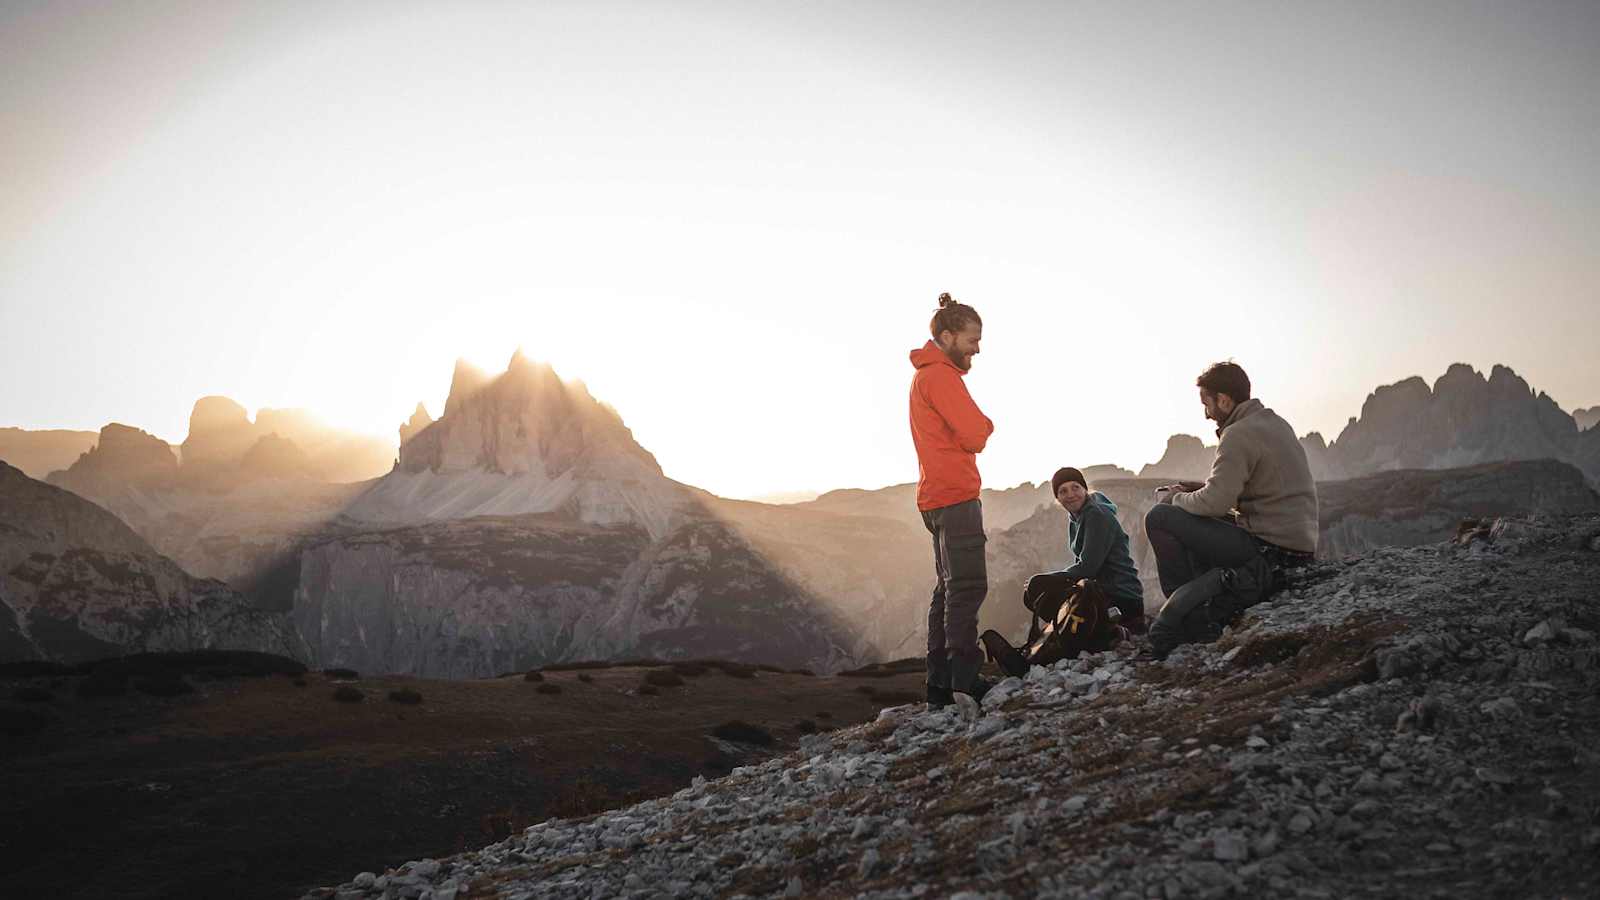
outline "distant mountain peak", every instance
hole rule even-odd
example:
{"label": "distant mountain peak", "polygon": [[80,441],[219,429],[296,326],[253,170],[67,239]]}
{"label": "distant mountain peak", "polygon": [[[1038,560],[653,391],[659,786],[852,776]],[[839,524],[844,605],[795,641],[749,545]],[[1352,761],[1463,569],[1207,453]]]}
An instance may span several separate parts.
{"label": "distant mountain peak", "polygon": [[1187,434],[1175,434],[1169,437],[1163,455],[1157,462],[1143,466],[1138,475],[1143,478],[1203,479],[1209,473],[1216,447],[1206,445],[1201,438]]}
{"label": "distant mountain peak", "polygon": [[1575,461],[1593,477],[1596,463],[1579,459],[1585,452],[1578,445],[1578,424],[1545,393],[1536,391],[1509,366],[1494,364],[1486,377],[1467,363],[1454,363],[1429,387],[1416,375],[1372,391],[1357,418],[1352,418],[1328,449],[1327,458],[1334,469],[1352,476],[1400,468],[1449,468],[1503,460],[1550,458]]}
{"label": "distant mountain peak", "polygon": [[638,444],[618,413],[593,397],[583,384],[564,382],[549,364],[532,360],[519,350],[502,373],[492,377],[458,360],[444,414],[420,428],[416,417],[401,428],[403,441],[396,470],[371,489],[350,512],[353,518],[380,521],[413,521],[470,517],[478,515],[565,511],[595,523],[637,522],[654,531],[664,526],[686,489],[666,478],[654,456]]}

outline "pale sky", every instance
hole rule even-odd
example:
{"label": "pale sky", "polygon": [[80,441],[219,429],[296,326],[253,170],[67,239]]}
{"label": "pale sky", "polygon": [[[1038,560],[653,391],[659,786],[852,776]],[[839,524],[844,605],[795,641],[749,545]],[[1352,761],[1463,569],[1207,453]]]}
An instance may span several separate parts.
{"label": "pale sky", "polygon": [[220,392],[251,408],[306,406],[334,424],[390,437],[419,400],[439,414],[457,355],[498,372],[518,345],[615,406],[672,477],[730,496],[905,482],[917,474],[906,421],[910,363],[941,290],[976,306],[987,327],[968,386],[998,428],[979,465],[991,487],[1044,478],[1058,466],[1153,461],[1171,432],[1208,433],[1191,383],[1205,363],[1232,356],[1250,371],[1260,397],[1298,428],[1334,436],[1372,388],[1417,373],[1432,381],[1451,363],[1508,364],[1567,409],[1600,403],[1595,327],[1600,287],[1600,3],[611,3],[45,2],[0,3],[0,426],[92,428],[117,420],[181,442],[194,399]]}

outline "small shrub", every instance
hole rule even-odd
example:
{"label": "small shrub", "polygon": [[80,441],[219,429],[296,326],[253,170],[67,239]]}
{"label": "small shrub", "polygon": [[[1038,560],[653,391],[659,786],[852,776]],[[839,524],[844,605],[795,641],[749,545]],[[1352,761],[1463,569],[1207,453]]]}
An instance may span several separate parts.
{"label": "small shrub", "polygon": [[550,682],[546,682],[538,685],[536,689],[538,693],[552,695],[561,693],[562,690],[560,685]]}
{"label": "small shrub", "polygon": [[89,698],[101,698],[121,696],[127,693],[128,682],[126,677],[115,673],[101,673],[97,672],[86,678],[77,685],[76,692],[80,697]]}
{"label": "small shrub", "polygon": [[808,719],[803,719],[798,722],[795,727],[797,732],[804,735],[815,734],[818,729],[817,723]]}
{"label": "small shrub", "polygon": [[660,694],[659,688],[649,684],[643,684],[637,690],[638,695],[651,696],[656,696]]}
{"label": "small shrub", "polygon": [[669,669],[655,669],[647,672],[644,677],[645,684],[661,687],[673,687],[685,684],[684,679],[675,672]]}
{"label": "small shrub", "polygon": [[700,662],[686,661],[684,662],[676,662],[671,665],[672,670],[677,674],[688,677],[695,677],[703,675],[708,671],[707,665]]}
{"label": "small shrub", "polygon": [[364,698],[363,692],[356,688],[346,685],[338,688],[333,692],[333,697],[336,701],[350,703],[362,702]]}
{"label": "small shrub", "polygon": [[409,705],[416,705],[422,702],[422,695],[413,689],[405,688],[388,692],[388,699],[393,702]]}
{"label": "small shrub", "polygon": [[28,703],[47,702],[53,699],[54,695],[51,691],[40,687],[30,685],[18,688],[13,694],[13,699],[19,702]]}
{"label": "small shrub", "polygon": [[545,680],[542,672],[536,670],[534,671],[528,671],[524,676],[524,680],[528,682],[542,682]]}
{"label": "small shrub", "polygon": [[581,672],[577,677],[579,681],[586,683],[591,683],[593,680],[593,676],[586,672]]}
{"label": "small shrub", "polygon": [[149,696],[162,697],[171,697],[194,693],[194,687],[184,679],[176,675],[169,674],[164,676],[158,675],[134,680],[134,687],[140,692]]}
{"label": "small shrub", "polygon": [[735,764],[734,760],[727,755],[719,752],[707,758],[702,765],[703,770],[720,775],[725,775],[731,772]]}
{"label": "small shrub", "polygon": [[324,670],[323,674],[328,678],[336,680],[359,680],[359,673],[354,670],[346,668],[330,668]]}
{"label": "small shrub", "polygon": [[771,733],[765,729],[740,720],[732,720],[721,724],[712,729],[711,733],[715,736],[726,740],[763,746],[773,745],[774,739]]}

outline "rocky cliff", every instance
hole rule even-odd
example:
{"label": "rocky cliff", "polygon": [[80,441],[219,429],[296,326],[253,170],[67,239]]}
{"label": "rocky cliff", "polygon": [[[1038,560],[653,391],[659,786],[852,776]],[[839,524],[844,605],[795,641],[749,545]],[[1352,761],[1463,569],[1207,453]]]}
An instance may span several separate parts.
{"label": "rocky cliff", "polygon": [[46,481],[88,498],[114,495],[133,485],[148,489],[170,488],[177,482],[178,458],[167,443],[139,429],[113,422],[102,428],[95,446],[79,456],[69,468],[51,473]]}
{"label": "rocky cliff", "polygon": [[[557,513],[452,520],[353,534],[315,544],[301,551],[292,614],[318,665],[443,677],[478,677],[562,661],[642,656],[675,659],[711,656],[826,671],[908,650],[903,646],[916,631],[916,617],[906,612],[927,599],[913,573],[928,567],[915,534],[884,540],[897,523],[814,514],[796,515],[774,507],[722,501],[684,519],[659,537],[636,525],[594,525]],[[862,553],[863,545],[883,552]]]}
{"label": "rocky cliff", "polygon": [[[222,490],[258,478],[302,477],[318,481],[340,483],[358,482],[380,476],[392,467],[394,446],[380,439],[329,427],[305,409],[259,409],[253,422],[244,407],[227,397],[209,396],[197,401],[191,414],[188,436],[181,448],[186,480],[196,486],[207,480]],[[285,466],[292,456],[294,465]]]}
{"label": "rocky cliff", "polygon": [[352,500],[323,537],[304,542],[262,599],[270,608],[290,607],[319,664],[465,678],[560,661],[645,655],[667,658],[714,656],[829,671],[920,645],[918,606],[925,604],[929,566],[922,524],[840,516],[813,509],[727,501],[670,480],[613,411],[586,391],[517,353],[504,373],[492,378],[458,364],[443,415],[407,435],[396,469]]}
{"label": "rocky cliff", "polygon": [[41,659],[70,662],[141,651],[211,648],[253,650],[304,657],[304,651],[284,617],[258,612],[241,595],[219,582],[193,578],[151,546],[110,513],[69,492],[32,479],[8,465],[0,464],[0,639],[0,660]]}
{"label": "rocky cliff", "polygon": [[98,435],[91,431],[53,430],[28,430],[12,427],[2,427],[0,431],[0,461],[4,461],[35,479],[44,479],[50,472],[64,468],[95,445]]}
{"label": "rocky cliff", "polygon": [[1570,514],[1600,512],[1600,495],[1587,485],[1581,472],[1572,466],[1551,459],[1517,462],[1495,463],[1449,470],[1405,470],[1319,484],[1320,524],[1319,555],[1327,559],[1364,554],[1385,546],[1406,547],[1432,543],[1451,535],[1461,520],[1531,513]]}
{"label": "rocky cliff", "polygon": [[[102,430],[98,444],[67,469],[50,474],[48,481],[112,512],[164,555],[172,558],[191,574],[228,581],[238,587],[249,588],[302,540],[325,532],[364,485],[329,484],[306,477],[304,453],[289,440],[272,435],[257,439],[244,451],[253,475],[238,477],[239,465],[206,456],[219,445],[202,443],[201,462],[180,466],[167,444],[137,429],[112,423]],[[226,411],[218,403],[207,408]]]}

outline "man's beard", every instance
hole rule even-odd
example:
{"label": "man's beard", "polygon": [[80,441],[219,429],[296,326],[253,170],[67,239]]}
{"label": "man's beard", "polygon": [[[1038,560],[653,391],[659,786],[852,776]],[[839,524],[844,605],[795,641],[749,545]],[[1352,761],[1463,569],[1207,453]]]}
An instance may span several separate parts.
{"label": "man's beard", "polygon": [[971,363],[971,354],[962,354],[959,350],[953,349],[946,351],[952,363],[963,372],[970,371]]}

